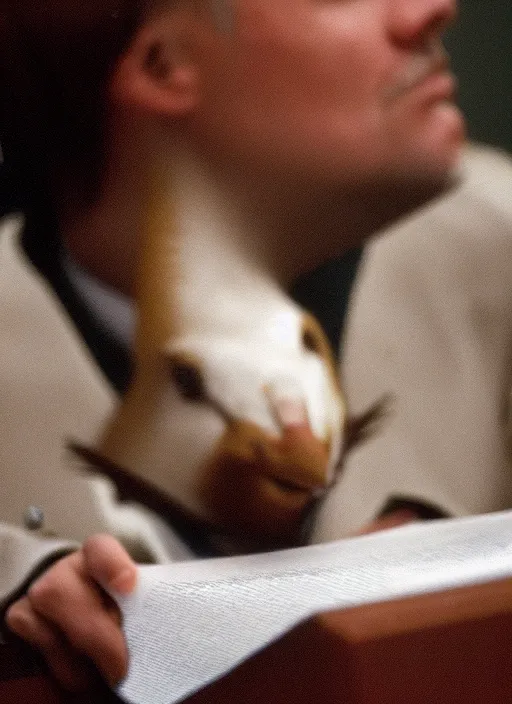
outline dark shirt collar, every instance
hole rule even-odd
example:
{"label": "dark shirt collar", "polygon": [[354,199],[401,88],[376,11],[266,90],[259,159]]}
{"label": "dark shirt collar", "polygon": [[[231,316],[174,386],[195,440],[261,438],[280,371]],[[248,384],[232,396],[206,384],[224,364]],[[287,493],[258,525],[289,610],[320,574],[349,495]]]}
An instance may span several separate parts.
{"label": "dark shirt collar", "polygon": [[34,266],[48,281],[68,313],[102,371],[117,392],[122,395],[128,388],[132,371],[132,361],[129,348],[109,326],[100,318],[91,309],[68,276],[64,266],[64,250],[57,236],[56,231],[50,224],[42,230],[41,224],[36,227],[28,221],[23,234],[22,241],[23,249]]}

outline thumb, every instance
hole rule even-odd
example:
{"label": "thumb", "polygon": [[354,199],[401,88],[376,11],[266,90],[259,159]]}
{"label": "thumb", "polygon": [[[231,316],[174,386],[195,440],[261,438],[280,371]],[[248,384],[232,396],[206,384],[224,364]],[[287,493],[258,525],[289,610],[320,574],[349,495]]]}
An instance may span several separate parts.
{"label": "thumb", "polygon": [[109,535],[99,535],[89,538],[83,545],[83,551],[86,573],[108,592],[123,595],[131,593],[135,588],[137,580],[137,567],[126,550],[116,539]]}

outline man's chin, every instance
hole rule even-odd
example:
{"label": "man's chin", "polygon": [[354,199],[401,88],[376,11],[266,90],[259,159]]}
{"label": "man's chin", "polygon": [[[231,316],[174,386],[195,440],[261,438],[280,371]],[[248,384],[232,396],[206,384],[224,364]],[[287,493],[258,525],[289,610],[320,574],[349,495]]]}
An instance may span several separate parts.
{"label": "man's chin", "polygon": [[389,179],[395,186],[397,193],[401,190],[404,195],[406,204],[410,201],[412,207],[417,207],[457,185],[461,177],[461,169],[465,143],[463,137],[454,140],[448,145],[439,145],[437,150],[433,144],[431,150],[409,157],[406,164]]}
{"label": "man's chin", "polygon": [[426,144],[418,155],[415,163],[411,163],[411,169],[418,172],[419,179],[434,184],[438,184],[441,189],[453,183],[458,178],[466,141],[466,135],[465,124],[461,114],[456,109],[452,109],[453,114],[449,113],[452,117],[452,122],[445,125],[443,130],[435,131],[430,142]]}

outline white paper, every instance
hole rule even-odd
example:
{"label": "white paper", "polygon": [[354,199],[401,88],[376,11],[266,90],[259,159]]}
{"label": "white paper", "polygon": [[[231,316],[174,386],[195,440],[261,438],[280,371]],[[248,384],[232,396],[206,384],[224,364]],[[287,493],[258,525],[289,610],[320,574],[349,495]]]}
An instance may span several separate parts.
{"label": "white paper", "polygon": [[219,558],[161,566],[142,566],[136,594],[120,601],[130,653],[130,669],[128,677],[118,691],[121,696],[134,704],[174,704],[221,676],[303,620],[318,612],[396,598],[512,576],[512,511],[485,516],[417,524],[367,536],[322,545],[237,558]]}

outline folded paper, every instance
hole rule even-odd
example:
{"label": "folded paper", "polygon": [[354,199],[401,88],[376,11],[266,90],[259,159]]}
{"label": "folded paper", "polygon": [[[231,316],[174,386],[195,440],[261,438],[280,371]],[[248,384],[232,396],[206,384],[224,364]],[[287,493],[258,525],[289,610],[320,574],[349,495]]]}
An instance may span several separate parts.
{"label": "folded paper", "polygon": [[131,704],[174,704],[223,675],[302,621],[319,612],[382,601],[489,581],[512,576],[512,511],[483,516],[412,525],[377,534],[325,544],[256,555],[141,567],[138,588],[134,594],[120,601],[130,653],[130,669],[128,677],[118,691]]}

